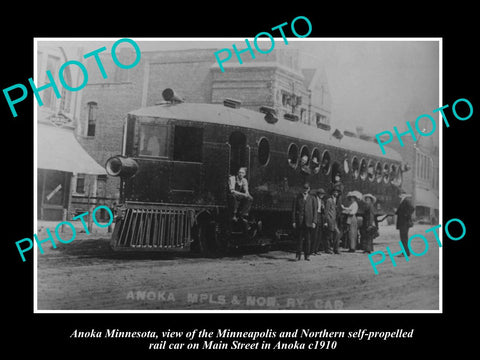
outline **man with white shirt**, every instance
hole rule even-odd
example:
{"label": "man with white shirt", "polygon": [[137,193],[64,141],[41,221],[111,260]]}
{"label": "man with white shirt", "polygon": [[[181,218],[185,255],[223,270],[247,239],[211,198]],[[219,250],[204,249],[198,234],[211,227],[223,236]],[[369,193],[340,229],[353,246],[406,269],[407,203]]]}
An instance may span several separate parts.
{"label": "man with white shirt", "polygon": [[242,220],[246,221],[253,199],[249,192],[247,179],[245,178],[246,174],[246,167],[241,167],[238,171],[237,176],[229,176],[229,192],[228,196],[231,203],[232,211],[233,212],[232,217],[233,221],[237,221],[237,214]]}

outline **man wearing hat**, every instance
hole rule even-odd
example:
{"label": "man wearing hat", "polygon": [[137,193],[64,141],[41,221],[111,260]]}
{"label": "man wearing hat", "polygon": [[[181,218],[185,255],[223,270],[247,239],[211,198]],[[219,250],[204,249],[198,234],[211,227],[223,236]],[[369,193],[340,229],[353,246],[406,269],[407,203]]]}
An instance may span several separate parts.
{"label": "man wearing hat", "polygon": [[368,193],[369,194],[364,194],[362,198],[365,204],[362,219],[362,232],[365,236],[365,240],[363,245],[365,253],[371,253],[373,250],[373,233],[372,231],[375,226],[375,217],[373,205],[376,201],[376,197]]}
{"label": "man wearing hat", "polygon": [[410,199],[411,195],[405,193],[405,191],[402,191],[399,196],[400,198],[400,203],[398,208],[396,212],[397,218],[396,228],[399,230],[400,235],[400,239],[403,245],[408,256],[410,255],[410,251],[408,247],[408,236],[409,228],[413,226],[412,216],[414,209]]}
{"label": "man wearing hat", "polygon": [[332,247],[335,254],[339,254],[339,240],[340,232],[338,228],[337,219],[337,199],[341,191],[338,186],[334,186],[331,191],[331,195],[327,198],[325,206],[325,222],[324,224],[326,228],[326,233],[325,252],[331,254],[332,252]]}
{"label": "man wearing hat", "polygon": [[323,188],[321,188],[316,191],[317,211],[317,220],[316,227],[314,231],[313,242],[311,251],[313,255],[317,255],[323,248],[323,237],[324,211],[325,207],[324,200],[325,192]]}
{"label": "man wearing hat", "polygon": [[310,184],[304,183],[302,192],[295,197],[292,208],[292,227],[297,230],[298,239],[297,246],[296,261],[300,260],[302,251],[304,251],[305,260],[309,260],[311,240],[313,232],[316,226],[317,220],[317,203],[314,196],[310,195]]}

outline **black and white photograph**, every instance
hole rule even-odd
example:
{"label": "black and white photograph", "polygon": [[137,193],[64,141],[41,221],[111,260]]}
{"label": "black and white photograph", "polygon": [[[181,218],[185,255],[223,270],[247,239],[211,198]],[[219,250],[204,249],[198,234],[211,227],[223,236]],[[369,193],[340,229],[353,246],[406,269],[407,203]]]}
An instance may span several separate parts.
{"label": "black and white photograph", "polygon": [[[441,74],[442,40],[438,38],[263,38],[256,39],[74,38],[35,38],[36,85],[43,104],[36,103],[36,155],[35,215],[37,243],[34,247],[35,312],[89,311],[286,312],[440,312],[442,308],[442,230],[438,226],[441,215]],[[458,117],[469,115],[467,102],[457,104]],[[451,224],[452,238],[462,232]]]}
{"label": "black and white photograph", "polygon": [[4,9],[1,70],[3,231],[3,310],[8,314],[2,326],[5,353],[53,358],[72,356],[169,359],[186,353],[191,356],[278,355],[331,358],[425,354],[435,358],[449,350],[459,354],[476,350],[475,327],[467,327],[475,315],[477,166],[478,102],[475,11],[466,4],[427,5],[403,3],[386,6],[358,3],[266,3],[266,9],[242,3],[136,3],[8,4]]}

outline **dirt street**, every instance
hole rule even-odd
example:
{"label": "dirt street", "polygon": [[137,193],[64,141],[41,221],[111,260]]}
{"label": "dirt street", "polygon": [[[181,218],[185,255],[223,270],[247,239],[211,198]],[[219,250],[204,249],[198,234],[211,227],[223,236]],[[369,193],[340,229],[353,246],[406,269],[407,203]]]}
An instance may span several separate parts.
{"label": "dirt street", "polygon": [[[429,250],[423,257],[411,256],[409,263],[402,257],[396,257],[397,267],[393,267],[388,255],[384,263],[378,266],[379,275],[375,275],[367,256],[361,252],[349,253],[343,248],[340,255],[323,254],[311,257],[311,261],[292,261],[296,257],[292,252],[277,250],[261,253],[252,251],[221,258],[204,258],[190,254],[144,254],[112,252],[107,234],[85,235],[68,244],[62,244],[56,249],[46,249],[45,254],[38,253],[38,310],[45,310],[276,310],[280,309],[301,310],[413,310],[437,310],[439,306],[439,249],[431,232],[427,237],[429,241]],[[399,236],[393,225],[380,228],[380,237],[374,240],[375,250],[384,250],[388,246],[397,252]],[[431,225],[417,225],[410,230],[410,235],[424,233]],[[414,243],[414,248],[420,254],[425,246],[418,238]]]}

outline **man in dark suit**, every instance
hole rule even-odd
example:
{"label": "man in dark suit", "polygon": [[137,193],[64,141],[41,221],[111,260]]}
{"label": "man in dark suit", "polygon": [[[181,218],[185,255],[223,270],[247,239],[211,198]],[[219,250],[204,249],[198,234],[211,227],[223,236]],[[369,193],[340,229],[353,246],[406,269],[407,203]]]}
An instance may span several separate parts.
{"label": "man in dark suit", "polygon": [[331,254],[332,252],[332,247],[335,254],[339,254],[339,240],[340,232],[338,228],[337,217],[337,199],[341,192],[341,190],[338,186],[334,186],[331,191],[331,196],[326,200],[325,207],[325,222],[324,226],[326,227],[325,234],[326,232],[325,252]]}
{"label": "man in dark suit", "polygon": [[316,191],[317,211],[317,221],[315,230],[313,232],[313,238],[312,247],[311,251],[313,255],[319,254],[321,250],[324,250],[323,231],[324,233],[323,224],[324,226],[324,221],[325,201],[324,203],[325,192],[323,188],[321,188]]}
{"label": "man in dark suit", "polygon": [[400,235],[400,239],[403,245],[408,256],[410,256],[410,251],[408,247],[408,236],[409,228],[413,226],[412,216],[414,209],[410,199],[411,195],[402,192],[399,196],[401,200],[398,208],[396,212],[397,218],[396,228],[399,230]]}
{"label": "man in dark suit", "polygon": [[308,183],[305,183],[303,187],[303,191],[296,196],[293,202],[292,209],[292,227],[297,230],[298,236],[296,260],[300,260],[302,251],[304,251],[305,260],[309,260],[311,240],[313,231],[315,228],[317,221],[317,200],[309,193],[310,187]]}

